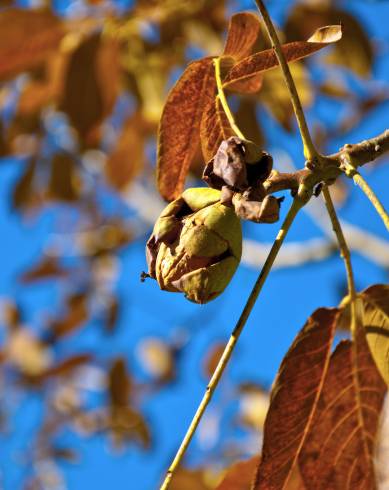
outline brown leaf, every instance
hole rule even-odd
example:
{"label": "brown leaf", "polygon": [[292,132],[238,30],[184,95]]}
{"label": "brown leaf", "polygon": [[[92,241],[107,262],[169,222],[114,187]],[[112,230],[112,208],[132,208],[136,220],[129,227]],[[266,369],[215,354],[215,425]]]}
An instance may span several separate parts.
{"label": "brown leaf", "polygon": [[9,152],[9,145],[6,139],[5,134],[5,130],[4,125],[2,120],[0,120],[0,158],[7,155]]}
{"label": "brown leaf", "polygon": [[38,201],[35,190],[33,185],[35,176],[36,167],[36,163],[35,159],[31,159],[26,165],[26,167],[20,178],[17,182],[13,190],[12,197],[12,204],[14,209],[21,210],[34,206]]}
{"label": "brown leaf", "polygon": [[123,190],[133,180],[143,167],[144,163],[144,154],[145,134],[142,127],[142,122],[139,116],[135,114],[126,121],[119,136],[116,146],[108,158],[105,168],[106,175],[109,183],[117,190]]}
{"label": "brown leaf", "polygon": [[48,188],[48,197],[55,200],[69,202],[77,200],[81,189],[80,184],[80,179],[78,175],[74,160],[71,154],[65,153],[57,153],[52,156]]}
{"label": "brown leaf", "polygon": [[255,42],[261,30],[261,25],[258,16],[247,12],[242,12],[235,14],[231,17],[229,25],[228,32],[223,54],[233,57],[237,61],[238,61],[250,55]]}
{"label": "brown leaf", "polygon": [[102,38],[100,48],[96,55],[96,78],[102,95],[103,115],[106,116],[111,113],[115,105],[120,89],[121,74],[120,55],[120,46],[117,40],[107,36]]}
{"label": "brown leaf", "polygon": [[246,78],[235,81],[229,82],[228,85],[224,86],[224,90],[227,90],[233,92],[250,95],[251,94],[255,94],[260,91],[263,81],[263,73],[258,73]]}
{"label": "brown leaf", "polygon": [[[228,73],[223,82],[223,87],[228,88],[230,84],[250,78],[258,74],[278,66],[278,61],[276,55],[273,49],[268,49],[254,54],[244,59],[233,67]],[[308,56],[341,38],[341,26],[328,26],[328,39],[324,36],[325,42],[298,41],[286,44],[281,47],[287,61],[291,62]],[[315,39],[315,32],[311,38]],[[338,36],[333,35],[335,30]]]}
{"label": "brown leaf", "polygon": [[278,489],[285,488],[311,425],[312,416],[315,411],[328,367],[332,342],[335,330],[335,321],[337,310],[332,310],[321,308],[314,312],[296,338],[285,357],[281,365],[272,390],[270,406],[264,428],[264,438],[261,462],[258,469],[254,490],[267,489]]}
{"label": "brown leaf", "polygon": [[211,345],[211,346],[206,353],[205,358],[203,362],[203,371],[204,375],[208,380],[212,376],[216,368],[225,348],[225,343],[219,342],[215,342],[217,343]]}
{"label": "brown leaf", "polygon": [[127,407],[129,403],[129,398],[131,390],[131,379],[127,371],[127,367],[125,359],[121,358],[116,358],[110,368],[109,373],[109,387],[108,389],[110,398],[111,406],[114,408]]}
{"label": "brown leaf", "polygon": [[[68,62],[70,57],[70,53],[64,49],[60,50],[48,57],[46,62],[44,79],[34,80],[27,82],[22,91],[18,102],[17,111],[18,115],[25,117],[39,111],[47,105],[53,102],[57,102],[62,95]],[[66,42],[66,35],[63,41]]]}
{"label": "brown leaf", "polygon": [[113,296],[105,312],[105,321],[104,328],[107,333],[112,334],[115,330],[117,326],[119,314],[120,314],[120,306],[119,299]]}
{"label": "brown leaf", "polygon": [[235,120],[237,125],[248,140],[255,142],[258,146],[263,148],[265,145],[265,136],[260,126],[259,121],[256,115],[256,110],[257,106],[256,101],[249,98],[241,98],[239,105],[235,115]]}
{"label": "brown leaf", "polygon": [[20,281],[25,284],[28,284],[35,281],[44,279],[53,278],[60,278],[68,276],[70,271],[61,266],[56,258],[48,257],[43,257],[40,261],[31,267],[20,276]]}
{"label": "brown leaf", "polygon": [[85,364],[90,362],[92,359],[92,355],[88,354],[79,354],[71,357],[63,361],[48,369],[40,375],[40,378],[46,378],[58,376],[66,376],[70,374],[73,370]]}
{"label": "brown leaf", "polygon": [[363,330],[359,328],[353,341],[341,341],[332,356],[320,398],[312,421],[311,428],[299,457],[300,470],[307,490],[326,490],[330,488],[353,489],[376,489],[373,461],[376,435],[380,413],[386,389],[385,385],[371,357]]}
{"label": "brown leaf", "polygon": [[347,67],[358,75],[364,77],[368,76],[371,72],[374,56],[371,42],[361,23],[350,12],[333,7],[332,3],[320,2],[313,4],[296,4],[291,11],[285,24],[284,29],[287,39],[303,39],[307,37],[312,30],[317,28],[324,23],[341,23],[344,34],[342,40],[334,46],[333,50],[325,57],[325,61]]}
{"label": "brown leaf", "polygon": [[[374,361],[384,380],[389,386],[389,364],[388,360],[389,344],[389,285],[378,284],[370,287],[358,294],[361,310],[361,321],[365,330],[367,341]],[[338,327],[349,330],[350,324],[350,304],[349,299],[347,296],[342,302],[340,306],[341,310],[341,315],[338,322]]]}
{"label": "brown leaf", "polygon": [[189,65],[169,94],[160,120],[158,142],[157,173],[158,188],[162,196],[169,201],[178,197],[183,189],[186,176],[200,140],[199,127],[206,102],[214,97],[215,89],[214,66],[211,58],[204,58]]}
{"label": "brown leaf", "polygon": [[99,139],[99,127],[102,121],[112,110],[118,94],[120,73],[118,45],[113,40],[102,38],[100,34],[93,34],[81,42],[72,54],[68,66],[62,99],[59,105],[60,109],[68,115],[72,124],[77,130],[81,138],[86,141],[87,145],[95,145]]}
{"label": "brown leaf", "polygon": [[150,431],[142,414],[128,406],[124,407],[115,407],[111,407],[108,424],[107,428],[111,430],[111,435],[115,446],[121,448],[126,441],[132,441],[134,440],[139,443],[145,448],[149,448],[151,441]]}
{"label": "brown leaf", "polygon": [[62,22],[50,10],[37,10],[13,8],[0,10],[0,80],[7,79],[36,66],[44,62],[47,58],[58,46],[65,32]]}
{"label": "brown leaf", "polygon": [[194,469],[192,470],[184,468],[180,468],[175,474],[173,478],[170,486],[171,490],[211,490],[211,486],[206,483],[204,476],[204,471],[200,469]]}
{"label": "brown leaf", "polygon": [[250,489],[255,477],[256,469],[260,462],[260,456],[254,456],[247,460],[235,463],[228,469],[226,474],[221,483],[217,486],[216,490],[248,490]]}
{"label": "brown leaf", "polygon": [[68,310],[63,319],[53,321],[50,327],[50,334],[54,340],[72,333],[83,325],[88,318],[88,308],[87,297],[84,293],[71,295],[67,300],[67,304]]}
{"label": "brown leaf", "polygon": [[235,132],[231,127],[228,119],[221,104],[220,99],[217,97],[213,99],[209,99],[207,105],[205,106],[203,115],[201,121],[200,132],[202,152],[205,161],[210,160],[216,153],[221,143],[232,136],[235,136]]}

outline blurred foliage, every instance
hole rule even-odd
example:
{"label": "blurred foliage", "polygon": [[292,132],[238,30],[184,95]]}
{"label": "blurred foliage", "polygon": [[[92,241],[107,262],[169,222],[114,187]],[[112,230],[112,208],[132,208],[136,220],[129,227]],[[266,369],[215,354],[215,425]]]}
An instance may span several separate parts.
{"label": "blurred foliage", "polygon": [[[12,157],[21,170],[11,194],[11,207],[23,219],[34,219],[42,210],[52,209],[61,222],[61,205],[75,208],[77,218],[69,230],[50,240],[38,261],[19,272],[20,287],[32,288],[40,282],[50,280],[61,284],[61,303],[43,318],[39,330],[31,328],[31,319],[15,297],[4,299],[2,306],[3,341],[0,352],[1,380],[5,392],[38,392],[45,399],[46,409],[32,450],[33,470],[25,482],[25,488],[57,488],[62,477],[56,461],[78,461],[78,454],[72,447],[59,447],[55,442],[56,436],[65,426],[84,436],[104,432],[117,450],[131,442],[148,449],[153,439],[152,422],[141,412],[142,401],[177,382],[177,360],[185,347],[185,341],[170,342],[157,338],[145,338],[138,344],[137,355],[150,381],[146,384],[134,378],[124,358],[96,359],[93,352],[76,352],[63,358],[58,347],[65,338],[77,335],[83,328],[97,328],[96,323],[109,334],[115,332],[123,298],[118,297],[115,287],[120,266],[120,251],[145,232],[138,221],[127,216],[111,216],[104,208],[102,194],[114,193],[126,203],[134,183],[155,183],[155,167],[150,156],[169,87],[191,60],[193,51],[205,57],[221,53],[231,5],[223,0],[180,1],[174,0],[135,1],[131,7],[121,8],[109,1],[91,0],[82,2],[82,9],[73,14],[71,2],[64,15],[59,15],[48,2],[38,8],[21,9],[8,0],[0,3],[0,158]],[[345,35],[342,41],[322,55],[293,63],[292,70],[304,107],[313,107],[319,97],[339,102],[345,116],[329,128],[316,124],[316,140],[324,150],[335,136],[345,135],[359,124],[371,110],[388,100],[388,88],[369,83],[377,52],[360,20],[333,2],[299,2],[289,10],[284,27],[286,41],[306,40],[320,26],[342,22]],[[286,132],[295,132],[290,101],[280,73],[277,69],[245,81],[236,114],[238,124],[250,138],[266,148],[266,117],[272,117]],[[256,434],[262,429],[269,400],[268,392],[259,386],[243,383],[229,396],[240,400],[239,415],[234,422],[244,431]],[[181,469],[172,487],[178,490],[226,488],[223,478],[236,478],[233,467],[227,477],[219,464],[215,470],[205,464],[203,469]],[[218,341],[206,352],[202,370],[208,378],[222,351]],[[99,405],[91,407],[84,402],[81,379],[88,381],[101,396]],[[193,140],[191,169],[198,176],[204,165],[199,149],[199,140]],[[226,448],[221,457],[224,465],[247,453],[238,445]],[[251,41],[254,52],[268,48],[261,28]],[[319,66],[325,75],[321,81],[310,79],[310,65]],[[339,183],[337,189],[339,203],[347,199],[348,187]],[[337,79],[332,76],[334,64],[340,66],[348,75]],[[351,88],[354,78],[364,88],[356,95]],[[234,56],[234,41],[225,47],[225,53]],[[7,425],[7,414],[1,412],[1,425]],[[230,84],[231,93],[240,87]]]}

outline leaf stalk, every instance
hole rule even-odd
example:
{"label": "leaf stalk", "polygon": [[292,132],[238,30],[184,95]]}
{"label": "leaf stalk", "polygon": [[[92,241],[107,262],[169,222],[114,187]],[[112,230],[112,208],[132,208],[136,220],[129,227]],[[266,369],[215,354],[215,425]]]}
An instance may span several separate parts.
{"label": "leaf stalk", "polygon": [[237,137],[243,140],[247,139],[243,135],[236,123],[233,115],[230,109],[223,89],[221,76],[220,57],[213,59],[215,70],[215,76],[218,94],[217,95],[231,127],[235,133]]}

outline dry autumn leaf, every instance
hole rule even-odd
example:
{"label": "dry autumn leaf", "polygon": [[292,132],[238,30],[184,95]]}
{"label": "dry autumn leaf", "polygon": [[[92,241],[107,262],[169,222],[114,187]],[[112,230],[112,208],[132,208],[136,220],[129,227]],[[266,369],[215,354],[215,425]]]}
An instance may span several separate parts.
{"label": "dry autumn leaf", "polygon": [[221,483],[217,486],[216,490],[246,490],[250,489],[255,477],[256,470],[260,462],[260,456],[254,456],[247,460],[237,462],[227,469],[226,475],[224,477]]}
{"label": "dry autumn leaf", "polygon": [[223,55],[234,57],[234,60],[238,61],[250,55],[254,45],[261,30],[261,25],[258,16],[246,12],[238,13],[231,17],[226,41],[223,53]]}
{"label": "dry autumn leaf", "polygon": [[[235,92],[240,87],[246,92],[260,87],[262,83],[262,72],[275,68],[279,64],[274,50],[268,49],[245,58],[230,69],[223,83],[223,88],[232,88]],[[221,142],[234,134],[218,97],[209,100],[205,107],[201,123],[200,135],[204,160],[208,161],[215,153]],[[316,51],[341,38],[341,26],[328,26],[320,29],[314,33],[307,42],[300,41],[283,46],[284,53],[288,62],[308,56]],[[280,80],[281,93],[285,93],[283,97],[284,107],[276,97],[271,105],[276,111],[277,118],[282,121],[283,125],[289,129],[290,116],[292,112],[290,108],[289,94],[284,87],[284,81]],[[273,85],[270,94],[274,93]],[[300,72],[305,68],[300,67]]]}
{"label": "dry autumn leaf", "polygon": [[66,301],[67,305],[67,311],[63,318],[55,320],[50,324],[50,339],[56,340],[72,333],[77,329],[82,327],[88,318],[88,299],[86,295],[82,293],[78,294],[74,294],[68,297]]}
{"label": "dry autumn leaf", "polygon": [[59,153],[55,153],[52,158],[50,165],[51,165],[47,193],[49,199],[68,202],[75,201],[79,196],[81,188],[81,182],[77,170],[75,161],[71,154],[63,152]]}
{"label": "dry autumn leaf", "polygon": [[289,14],[285,24],[284,29],[287,39],[306,38],[312,30],[317,28],[324,23],[332,24],[333,22],[340,23],[345,34],[341,41],[335,45],[331,53],[325,56],[324,60],[331,63],[347,67],[361,77],[367,77],[371,72],[373,57],[373,48],[368,36],[358,19],[349,12],[336,7],[330,2],[318,2],[314,3],[306,4],[299,3],[294,6]]}
{"label": "dry autumn leaf", "polygon": [[179,80],[170,92],[165,105],[160,122],[158,136],[157,180],[160,193],[167,200],[173,200],[181,194],[187,173],[200,141],[199,131],[202,114],[207,100],[212,99],[215,91],[215,84],[213,63],[211,58],[206,58],[192,63],[188,66]]}
{"label": "dry autumn leaf", "polygon": [[[342,35],[342,31],[341,26],[329,26],[318,29],[320,32],[314,33],[308,41],[297,41],[286,44],[281,47],[287,61],[294,61],[309,56],[319,50],[341,39]],[[279,64],[275,53],[273,49],[268,49],[254,54],[244,59],[233,67],[228,73],[226,77],[223,81],[223,87],[228,88],[230,84],[243,81],[252,77],[257,74],[273,68]],[[320,38],[320,42],[314,41],[318,37]]]}
{"label": "dry autumn leaf", "polygon": [[206,483],[205,478],[204,471],[200,469],[193,470],[182,468],[177,471],[174,477],[170,486],[171,490],[211,490],[212,487]]}
{"label": "dry autumn leaf", "polygon": [[105,172],[108,182],[117,190],[124,190],[133,180],[143,167],[145,158],[144,154],[145,134],[144,128],[142,124],[142,120],[140,115],[134,114],[125,122],[115,147],[108,157],[105,167]]}
{"label": "dry autumn leaf", "polygon": [[126,361],[122,358],[115,359],[110,368],[109,375],[109,393],[111,406],[114,408],[117,407],[125,407],[128,405],[132,385],[131,380],[127,371]]}
{"label": "dry autumn leaf", "polygon": [[23,173],[22,173],[13,190],[12,197],[12,204],[15,209],[19,210],[23,210],[32,206],[38,201],[34,187],[34,181],[36,169],[36,162],[34,158],[31,161],[27,163]]}
{"label": "dry autumn leaf", "polygon": [[311,425],[312,417],[315,412],[328,367],[332,343],[334,335],[337,310],[331,310],[322,308],[314,312],[296,338],[285,357],[281,365],[272,390],[270,405],[264,428],[264,438],[261,463],[258,467],[254,490],[285,489],[291,474]]}
{"label": "dry autumn leaf", "polygon": [[[388,358],[389,346],[389,285],[375,285],[370,287],[358,294],[362,313],[361,321],[364,328],[369,347],[373,358],[383,378],[389,387],[389,362]],[[349,299],[347,296],[341,304],[342,311],[340,328],[348,330],[350,322]]]}
{"label": "dry autumn leaf", "polygon": [[20,277],[20,281],[25,284],[27,284],[44,279],[55,278],[60,278],[67,277],[70,271],[66,269],[59,263],[57,258],[47,257],[43,257],[34,265],[23,272]]}
{"label": "dry autumn leaf", "polygon": [[232,136],[235,136],[235,132],[232,128],[223,108],[219,98],[217,97],[206,106],[201,120],[200,133],[202,151],[204,160],[207,162],[215,155],[221,143]]}
{"label": "dry autumn leaf", "polygon": [[62,21],[49,10],[29,10],[18,8],[10,8],[1,10],[0,15],[0,80],[4,80],[12,77],[22,72],[35,67],[45,62],[58,46],[65,33]]}
{"label": "dry autumn leaf", "polygon": [[60,109],[68,115],[71,123],[77,130],[82,141],[88,146],[93,146],[100,140],[99,128],[104,118],[110,114],[116,101],[119,89],[120,71],[118,45],[111,39],[103,37],[98,33],[89,36],[78,46],[71,55],[68,65],[63,92],[59,105]]}
{"label": "dry autumn leaf", "polygon": [[72,373],[76,369],[85,364],[89,363],[92,359],[92,355],[88,354],[78,354],[56,364],[52,366],[40,374],[39,378],[43,380],[49,378],[57,376],[66,376]]}
{"label": "dry autumn leaf", "polygon": [[321,394],[310,426],[310,430],[299,456],[300,469],[307,490],[326,490],[336,488],[347,490],[356,489],[376,489],[374,463],[375,443],[380,414],[386,390],[386,386],[376,368],[368,347],[363,329],[359,327],[353,341],[341,341],[332,356]]}

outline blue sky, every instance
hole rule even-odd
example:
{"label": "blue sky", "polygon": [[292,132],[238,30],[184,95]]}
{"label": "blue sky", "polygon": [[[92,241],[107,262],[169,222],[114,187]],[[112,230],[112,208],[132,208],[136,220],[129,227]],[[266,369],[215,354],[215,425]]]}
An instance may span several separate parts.
{"label": "blue sky", "polygon": [[[146,337],[156,337],[171,341],[183,332],[190,335],[178,365],[179,377],[176,383],[142,402],[141,408],[152,428],[153,444],[148,452],[131,445],[121,453],[113,456],[107,437],[100,435],[85,439],[67,430],[60,434],[58,443],[76,448],[80,455],[80,464],[61,463],[67,488],[74,490],[89,488],[102,490],[106,488],[148,490],[156,488],[185,431],[205,388],[206,380],[201,373],[201,359],[213,342],[226,340],[243,307],[259,271],[241,265],[225,293],[212,303],[202,306],[190,304],[182,296],[161,292],[154,281],[139,282],[139,272],[146,268],[144,254],[145,235],[120,252],[120,272],[117,290],[124,303],[115,335],[108,336],[96,325],[89,325],[79,335],[62,342],[62,355],[87,348],[93,349],[100,364],[113,356],[123,355],[127,359],[130,370],[141,380],[147,380],[136,353],[140,341]],[[242,438],[246,436],[230,423],[238,402],[230,399],[226,404],[222,397],[236,382],[253,381],[269,387],[286,350],[309,314],[318,306],[335,306],[340,299],[339,290],[344,286],[344,267],[336,255],[321,262],[272,272],[242,336],[222,384],[221,392],[215,396],[210,409],[222,414],[223,439]],[[55,311],[61,292],[60,286],[50,281],[31,287],[20,286],[16,277],[28,265],[40,257],[48,236],[56,226],[56,213],[49,209],[37,216],[27,219],[10,210],[10,192],[25,164],[22,160],[4,159],[0,166],[0,192],[1,254],[0,297],[16,296],[28,313],[31,323],[39,328],[40,310]],[[12,432],[0,436],[0,489],[18,490],[30,467],[14,463],[23,459],[24,450],[28,447],[42,417],[42,399],[37,393],[11,401],[3,392],[4,406],[16,408],[11,417]],[[375,78],[387,84],[389,71],[387,24],[389,20],[389,2],[372,2],[352,1],[343,4],[362,19],[369,34],[381,40],[382,53],[374,72]],[[348,203],[341,211],[341,218],[383,238],[388,238],[384,227],[364,195],[355,188]],[[356,141],[377,134],[387,128],[387,104],[372,113],[345,141],[334,141],[333,152],[343,143]],[[353,254],[357,287],[361,289],[375,283],[388,281],[388,272],[357,254]],[[269,119],[266,129],[273,150],[285,149],[296,162],[301,162],[301,146],[296,136],[287,135]],[[374,171],[364,169],[363,174],[389,209],[389,165],[380,165]],[[319,226],[303,212],[293,225],[288,240],[295,241],[322,236]],[[272,241],[280,224],[260,226],[249,223],[244,226],[245,236],[261,241]],[[192,465],[204,463],[207,457],[214,458],[219,445],[205,454],[195,438],[189,450],[187,462]],[[316,109],[322,120],[332,123],[334,107],[322,100]],[[271,12],[277,20],[282,21],[288,1],[269,2]],[[125,205],[111,199],[111,212],[131,215]],[[251,8],[252,2],[235,2],[236,10]],[[288,197],[281,208],[284,217],[290,202]],[[63,213],[71,215],[71,210],[64,209]]]}

